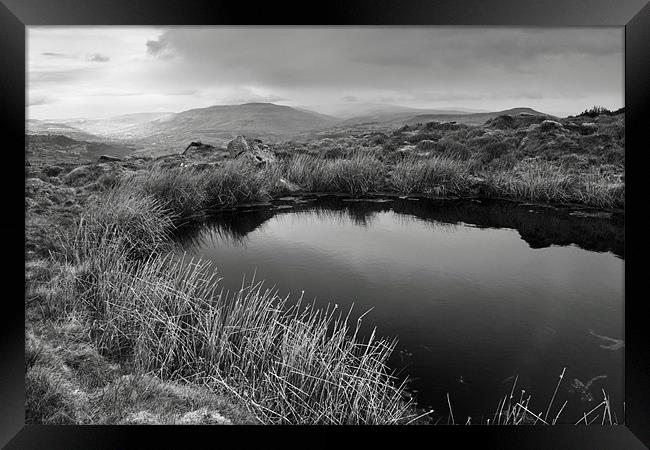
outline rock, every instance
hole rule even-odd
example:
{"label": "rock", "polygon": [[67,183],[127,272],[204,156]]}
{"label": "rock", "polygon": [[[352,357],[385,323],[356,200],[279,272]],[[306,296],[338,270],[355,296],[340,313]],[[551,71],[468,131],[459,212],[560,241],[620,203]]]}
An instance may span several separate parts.
{"label": "rock", "polygon": [[301,188],[297,184],[290,181],[284,178],[280,177],[278,180],[278,186],[277,186],[281,191],[286,192],[293,193],[301,191]]}
{"label": "rock", "polygon": [[64,176],[63,179],[64,183],[70,186],[78,187],[90,184],[98,180],[103,175],[117,170],[114,167],[106,163],[84,165],[77,167]]}
{"label": "rock", "polygon": [[216,411],[211,411],[206,407],[193,411],[184,414],[177,423],[183,425],[231,425],[232,422]]}
{"label": "rock", "polygon": [[155,415],[148,411],[142,411],[130,414],[125,418],[123,422],[124,424],[141,425],[156,425],[161,424],[160,419],[157,415]]}
{"label": "rock", "polygon": [[198,171],[210,170],[214,170],[216,168],[220,166],[220,164],[215,162],[198,162],[194,163],[181,163],[180,167]]}
{"label": "rock", "polygon": [[43,174],[49,177],[56,177],[60,175],[63,170],[63,168],[59,166],[47,166],[43,167],[42,172]]}
{"label": "rock", "polygon": [[108,155],[102,155],[99,157],[99,161],[106,162],[113,162],[122,161],[122,159],[120,158]]}
{"label": "rock", "polygon": [[242,153],[250,150],[250,146],[246,138],[240,135],[236,137],[228,143],[227,148],[230,155],[233,158],[237,157],[238,155]]}
{"label": "rock", "polygon": [[25,185],[26,191],[31,191],[39,189],[46,185],[46,184],[42,179],[38,178],[29,178],[25,180]]}
{"label": "rock", "polygon": [[600,211],[592,212],[594,211],[574,211],[569,214],[569,215],[579,217],[588,218],[611,219],[612,217],[612,213],[608,212]]}
{"label": "rock", "polygon": [[549,119],[542,121],[540,124],[540,131],[560,130],[564,128],[562,124],[556,121],[550,120]]}
{"label": "rock", "polygon": [[198,152],[207,153],[212,153],[216,148],[213,146],[209,144],[204,144],[200,141],[193,141],[186,147],[182,154],[185,155],[191,149],[194,151]]}
{"label": "rock", "polygon": [[396,149],[396,152],[402,153],[406,153],[414,151],[416,148],[416,146],[414,145],[406,144],[408,145],[404,145]]}
{"label": "rock", "polygon": [[274,153],[258,139],[250,140],[245,137],[240,135],[228,143],[228,151],[231,157],[240,160],[246,161],[257,166],[262,166],[275,163],[277,159]]}
{"label": "rock", "polygon": [[585,135],[590,134],[597,132],[598,128],[598,127],[595,123],[591,122],[586,122],[588,123],[582,123],[580,126],[580,133]]}

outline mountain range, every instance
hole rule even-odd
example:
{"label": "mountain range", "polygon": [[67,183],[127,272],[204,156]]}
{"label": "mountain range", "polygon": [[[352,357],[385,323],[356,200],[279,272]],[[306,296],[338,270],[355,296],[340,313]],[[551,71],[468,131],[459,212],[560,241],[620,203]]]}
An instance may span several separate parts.
{"label": "mountain range", "polygon": [[102,141],[125,143],[138,147],[155,150],[184,148],[191,141],[200,141],[214,145],[223,145],[237,135],[242,134],[269,142],[277,142],[298,137],[305,139],[312,135],[331,129],[344,129],[348,127],[356,129],[396,128],[403,125],[436,121],[452,121],[479,126],[494,117],[501,115],[534,114],[546,115],[529,108],[517,108],[492,112],[472,112],[465,110],[428,110],[386,105],[362,105],[356,109],[352,108],[342,117],[334,117],[309,110],[270,103],[247,103],[239,105],[218,105],[187,110],[179,113],[166,112],[129,114],[105,119],[72,119],[53,121],[31,119],[27,121],[27,134],[56,134],[87,142]]}

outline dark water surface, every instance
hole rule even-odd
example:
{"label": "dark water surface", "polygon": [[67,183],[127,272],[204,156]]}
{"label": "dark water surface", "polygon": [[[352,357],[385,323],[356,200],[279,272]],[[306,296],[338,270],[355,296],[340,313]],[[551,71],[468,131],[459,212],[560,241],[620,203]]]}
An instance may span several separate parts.
{"label": "dark water surface", "polygon": [[567,368],[553,411],[569,400],[561,419],[571,423],[602,401],[602,388],[610,395],[616,416],[622,421],[623,403],[623,284],[624,270],[622,218],[582,217],[569,210],[497,201],[410,200],[398,199],[383,202],[343,200],[324,196],[304,203],[222,213],[199,227],[186,230],[180,239],[186,252],[212,260],[228,289],[234,290],[252,276],[278,288],[281,295],[291,293],[295,300],[303,290],[305,298],[324,306],[332,302],[347,310],[352,303],[357,316],[372,308],[363,320],[366,332],[376,325],[379,335],[400,338],[390,365],[412,379],[411,385],[420,404],[447,414],[446,393],[450,394],[456,420],[492,416],[500,398],[511,391],[514,375],[518,375],[516,397],[525,389],[536,412],[545,411],[563,367]]}

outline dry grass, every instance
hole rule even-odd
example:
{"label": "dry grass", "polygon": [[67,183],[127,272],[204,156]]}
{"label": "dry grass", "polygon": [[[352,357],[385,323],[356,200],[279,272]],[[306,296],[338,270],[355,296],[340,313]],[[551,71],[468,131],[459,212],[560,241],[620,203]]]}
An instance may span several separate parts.
{"label": "dry grass", "polygon": [[296,155],[287,161],[285,170],[287,179],[299,185],[307,191],[322,192],[341,192],[356,195],[360,195],[383,190],[387,169],[381,161],[372,155],[360,152],[356,152],[349,158],[323,159],[305,154]]}
{"label": "dry grass", "polygon": [[[251,407],[257,417],[266,423],[402,423],[412,419],[410,402],[404,400],[404,385],[395,382],[386,363],[396,342],[376,338],[374,332],[366,340],[359,336],[360,320],[356,321],[336,310],[319,310],[298,300],[295,304],[254,282],[230,295],[222,291],[215,273],[206,262],[179,259],[169,254],[164,257],[166,224],[150,229],[153,235],[147,240],[141,234],[145,225],[158,223],[165,210],[153,208],[150,218],[146,209],[131,210],[133,204],[123,201],[131,197],[116,191],[104,198],[83,216],[62,257],[64,261],[63,268],[53,279],[48,300],[50,314],[77,318],[82,321],[100,354],[113,360],[128,361],[137,373],[150,373],[165,381],[189,380],[216,389],[228,389]],[[146,246],[150,256],[133,259],[134,245]],[[113,217],[130,220],[116,220],[115,226],[107,226],[106,221]]]}
{"label": "dry grass", "polygon": [[457,159],[437,155],[427,158],[409,157],[397,163],[394,168],[391,179],[391,186],[400,193],[408,194],[419,193],[427,194],[460,196],[469,193],[473,183],[467,163]]}
{"label": "dry grass", "polygon": [[562,204],[575,203],[604,208],[615,208],[624,206],[624,190],[623,185],[617,183],[605,175],[595,172],[584,174],[574,174],[560,166],[548,162],[532,160],[520,163],[510,170],[485,172],[486,182],[489,190],[496,196],[533,201]]}
{"label": "dry grass", "polygon": [[[211,267],[205,261],[189,261],[170,256],[171,234],[176,227],[209,209],[262,200],[283,191],[282,179],[297,183],[304,190],[362,195],[387,189],[408,193],[467,196],[477,183],[467,163],[445,156],[425,158],[409,157],[396,163],[389,178],[390,166],[368,152],[347,152],[345,158],[324,159],[304,154],[292,156],[280,164],[257,169],[233,160],[207,171],[185,167],[157,168],[121,180],[86,206],[76,228],[60,236],[48,262],[38,274],[38,286],[33,287],[42,316],[51,323],[79,323],[85,337],[93,343],[92,361],[121,361],[138,375],[104,389],[100,400],[77,394],[91,388],[85,382],[70,379],[62,368],[68,363],[44,360],[41,355],[55,352],[29,348],[27,378],[29,421],[41,423],[120,423],[178,423],[188,413],[198,422],[219,420],[210,405],[194,403],[186,405],[183,415],[170,415],[146,402],[151,383],[182,384],[213,394],[226,392],[262,423],[394,424],[411,423],[427,415],[415,413],[415,406],[405,395],[406,386],[395,379],[387,363],[396,341],[360,335],[360,321],[336,309],[317,309],[297,298],[295,302],[253,281],[232,294],[225,293]],[[547,162],[529,161],[506,170],[491,170],[482,181],[492,195],[556,203],[578,202],[605,208],[623,203],[623,188],[599,173],[578,176]],[[515,401],[512,395],[501,402],[493,424],[556,423],[550,416],[552,400],[544,416],[530,410],[529,398]],[[128,407],[117,403],[126,386],[137,393]],[[107,380],[95,373],[82,378],[105,384]],[[593,423],[596,409],[584,415],[584,423]],[[609,414],[609,398],[604,399],[602,418]]]}

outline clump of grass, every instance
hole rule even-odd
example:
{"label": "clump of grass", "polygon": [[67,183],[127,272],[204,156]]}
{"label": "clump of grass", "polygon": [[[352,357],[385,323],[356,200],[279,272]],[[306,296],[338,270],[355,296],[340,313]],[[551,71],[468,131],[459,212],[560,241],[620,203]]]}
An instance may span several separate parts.
{"label": "clump of grass", "polygon": [[26,371],[25,379],[25,393],[26,397],[25,410],[25,422],[29,424],[72,424],[76,422],[79,409],[76,401],[69,386],[59,374],[53,373],[46,368],[37,366]]}
{"label": "clump of grass", "polygon": [[356,195],[361,195],[376,191],[380,191],[384,185],[386,167],[376,156],[361,152],[354,152],[350,157],[335,159],[323,159],[304,154],[298,155],[288,161],[286,168],[286,175],[289,180],[296,183],[308,191],[335,192],[341,192]]}
{"label": "clump of grass", "polygon": [[213,207],[232,206],[238,203],[267,200],[270,196],[269,189],[274,185],[273,181],[279,176],[275,167],[267,166],[264,170],[260,170],[244,162],[230,161],[213,171],[204,171],[203,175],[206,197],[204,207],[209,208]]}
{"label": "clump of grass", "polygon": [[406,194],[419,193],[433,193],[437,195],[463,195],[468,193],[473,184],[469,169],[466,164],[457,159],[436,155],[428,158],[421,158],[410,156],[396,164],[391,177],[391,184],[398,192]]}
{"label": "clump of grass", "polygon": [[86,261],[95,257],[100,249],[112,248],[117,252],[133,259],[138,259],[150,255],[169,242],[170,234],[174,227],[173,223],[174,215],[161,201],[149,195],[144,195],[127,184],[108,191],[89,204],[80,219],[80,223],[73,234],[61,237],[66,256],[77,262]]}
{"label": "clump of grass", "polygon": [[576,174],[559,165],[544,161],[530,160],[517,164],[514,168],[507,170],[486,172],[487,183],[494,195],[511,198],[533,201],[564,204],[569,203],[579,203],[591,206],[608,208],[621,207],[624,201],[624,190],[622,186],[611,181],[605,176],[597,173],[581,174]]}
{"label": "clump of grass", "polygon": [[121,190],[131,192],[136,195],[152,197],[158,200],[164,207],[175,215],[176,220],[181,220],[196,213],[202,209],[206,201],[205,177],[201,171],[188,170],[181,167],[175,167],[167,168],[155,167],[145,172],[138,174],[127,179],[122,183]]}
{"label": "clump of grass", "polygon": [[58,285],[58,297],[71,299],[65,313],[83,318],[95,345],[102,355],[118,360],[128,360],[138,373],[154,373],[163,380],[190,380],[220,389],[227,387],[249,405],[264,423],[402,423],[409,420],[411,404],[404,396],[405,385],[394,380],[386,362],[395,345],[395,341],[377,339],[374,332],[366,341],[359,336],[360,320],[355,322],[334,309],[319,310],[299,300],[293,305],[259,283],[251,283],[231,295],[220,290],[219,279],[207,263],[200,261],[189,261],[153,252],[149,256],[136,260],[130,257],[131,244],[149,245],[161,238],[141,239],[141,225],[149,222],[136,215],[131,219],[143,221],[132,226],[103,227],[106,217],[123,217],[112,208],[131,208],[122,195],[117,193],[102,200],[102,209],[111,213],[103,216],[91,208],[79,223],[70,251],[79,246],[73,270],[66,271],[66,282]]}
{"label": "clump of grass", "polygon": [[488,184],[498,196],[545,202],[568,203],[571,199],[571,194],[575,187],[575,177],[561,168],[546,162],[537,161],[518,165],[510,171],[496,171],[487,173]]}
{"label": "clump of grass", "polygon": [[111,306],[102,310],[103,315],[94,317],[96,342],[99,348],[114,354],[132,354],[137,371],[157,373],[162,379],[191,379],[198,376],[204,382],[234,387],[236,393],[256,406],[256,412],[266,423],[396,423],[406,417],[409,403],[402,401],[403,385],[396,385],[385,364],[395,343],[374,339],[374,335],[365,343],[357,338],[358,324],[351,338],[347,320],[333,314],[299,305],[287,307],[286,300],[256,284],[245,287],[231,295],[218,291],[218,283],[207,264],[161,258],[152,260],[133,269],[122,267],[99,279],[92,298],[85,299],[91,306],[104,303]]}
{"label": "clump of grass", "polygon": [[191,167],[175,167],[167,168],[155,167],[148,171],[125,180],[120,187],[124,190],[155,197],[166,209],[173,213],[175,224],[183,223],[208,209],[232,206],[239,203],[268,200],[280,176],[279,168],[274,165],[259,169],[244,161],[235,160],[226,162],[209,170],[198,170]]}

